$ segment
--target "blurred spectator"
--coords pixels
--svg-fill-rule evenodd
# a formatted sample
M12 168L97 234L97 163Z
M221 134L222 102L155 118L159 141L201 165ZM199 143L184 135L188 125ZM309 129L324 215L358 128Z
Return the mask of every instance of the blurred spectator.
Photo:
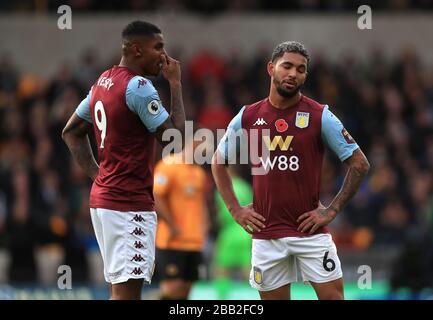
M203 50L200 52L191 59L189 66L188 74L192 84L197 86L203 83L206 83L209 79L214 78L219 82L223 82L226 78L225 67L224 61L220 58L214 53L209 50Z
M12 169L11 186L12 195L10 197L11 202L9 207L10 213L7 229L7 247L9 251L11 260L9 268L9 281L16 283L28 283L35 282L37 278L36 262L34 254L35 236L35 231L34 222L31 215L31 184L29 170L23 165L16 164Z
M401 289L408 289L411 295L409 299L420 299L422 290L433 286L433 277L431 271L433 267L433 242L431 237L425 233L415 229L409 229L406 233L406 235L403 249L393 263L392 271L390 280L391 294L394 294Z
M175 9L177 10L184 9L198 13L207 14L215 14L231 12L272 11L283 11L320 12L327 11L338 12L345 11L356 12L356 10L361 4L368 5L379 11L384 10L392 11L430 9L433 5L432 0L395 0L378 2L370 0L365 0L361 3L357 0L329 0L325 1L315 0L295 0L283 2L260 0L251 0L247 1L243 0L192 0L188 1L182 0L127 0L123 1L113 0L107 0L103 2L92 0L72 0L65 2L79 12L99 12L104 11L108 12L131 11L139 12L153 10ZM52 13L56 12L59 5L59 1L44 1L24 0L20 1L4 0L0 2L0 10L5 11L13 11L36 12L43 13L48 11Z
M77 68L76 77L80 84L82 88L90 88L97 79L102 70L97 64L98 59L97 52L94 48L88 48L84 53L81 58L81 65Z
M204 91L204 104L198 116L198 123L200 127L207 128L215 131L219 129L223 128L229 124L233 116L232 112L231 112L229 107L226 105L222 90L221 84L214 78L210 78L203 87Z
M0 92L5 93L12 93L16 92L18 84L18 75L11 59L11 55L5 53L0 56Z

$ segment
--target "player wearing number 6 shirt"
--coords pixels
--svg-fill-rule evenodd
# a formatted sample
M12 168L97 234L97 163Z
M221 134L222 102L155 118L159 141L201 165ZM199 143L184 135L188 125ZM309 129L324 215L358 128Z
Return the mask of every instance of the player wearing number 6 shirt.
M290 283L297 281L298 268L304 281L311 282L319 299L344 299L342 272L335 245L326 227L343 208L358 189L363 178L369 170L369 163L359 147L329 108L301 94L300 90L307 77L309 55L302 44L295 42L284 42L276 47L268 64L268 72L271 78L269 97L251 105L244 106L232 121L213 158L212 169L216 185L233 217L245 230L253 234L252 259L252 269L250 275L250 284L258 290L262 299L290 299ZM322 162L325 144L349 167L340 191L327 208L321 205L319 196ZM240 206L234 194L225 163L236 160L236 154L247 152L252 171L254 196L252 205ZM248 152L241 149L248 145Z
M125 27L122 34L122 58L119 64L104 72L93 85L87 97L83 100L69 120L63 131L62 135L74 158L94 181L89 200L92 222L103 259L105 280L111 284L111 299L140 299L143 282L150 283L154 268L156 221L153 193L153 175L156 138L163 145L162 136L165 129L176 128L183 132L185 120L180 81L180 66L178 62L167 55L164 48L163 37L159 28L149 23L141 21L134 21ZM171 93L171 115L167 113L161 102L158 94L147 75L156 76L161 72L169 82ZM93 129L95 134L99 167L92 153L87 134Z

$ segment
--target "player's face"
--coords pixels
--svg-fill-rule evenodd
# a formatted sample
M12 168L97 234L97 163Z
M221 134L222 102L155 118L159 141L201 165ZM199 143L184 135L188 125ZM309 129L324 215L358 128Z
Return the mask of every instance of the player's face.
M280 95L287 98L292 97L298 93L305 81L307 76L307 61L305 57L297 53L286 52L283 56L276 60L274 63L270 62L268 64L268 72L277 91Z
M162 58L166 53L164 47L163 37L162 34L156 34L152 37L147 37L142 41L141 45L141 49L142 55L141 54L140 64L143 71L145 75L157 76L161 70L162 64Z

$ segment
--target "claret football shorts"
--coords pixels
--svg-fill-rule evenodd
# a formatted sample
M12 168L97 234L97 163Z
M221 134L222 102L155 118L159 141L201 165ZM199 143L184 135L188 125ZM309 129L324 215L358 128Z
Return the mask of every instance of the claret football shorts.
M318 234L313 236L303 237L288 237L277 239L266 240L258 239L253 239L252 250L252 267L250 275L250 283L252 287L260 291L270 291L278 288L290 283L298 281L298 274L300 274L302 281L306 282L323 283L332 281L342 277L341 263L338 257L336 247L330 234Z
M125 282L131 279L144 279L145 283L150 283L154 271L155 253L155 240L157 221L157 217L155 212L139 212L133 211L123 212L106 209L96 208L90 208L91 218L97 240L102 256L104 264L104 275L107 282L114 284Z

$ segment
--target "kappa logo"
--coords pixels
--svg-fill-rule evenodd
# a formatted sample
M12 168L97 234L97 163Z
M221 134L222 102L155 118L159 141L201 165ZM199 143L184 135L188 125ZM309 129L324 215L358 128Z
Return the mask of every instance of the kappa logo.
M135 241L134 243L134 247L138 249L143 248L144 247L142 243L140 242L142 241Z
M144 234L143 230L139 227L137 227L133 230L132 234L138 235L142 235Z
M258 118L254 124L252 125L257 126L255 125L259 126L263 125L267 125L267 122L262 118Z
M132 261L140 262L145 260L144 259L141 255L142 254L135 254L131 260Z
M145 83L147 83L145 79L142 78L138 80L138 84L137 89L141 87L139 86L143 86L147 84Z
M141 268L136 267L132 270L131 274L138 275L144 274L143 273L143 272Z
M141 222L145 220L144 219L141 215L138 214L137 213L131 221Z

